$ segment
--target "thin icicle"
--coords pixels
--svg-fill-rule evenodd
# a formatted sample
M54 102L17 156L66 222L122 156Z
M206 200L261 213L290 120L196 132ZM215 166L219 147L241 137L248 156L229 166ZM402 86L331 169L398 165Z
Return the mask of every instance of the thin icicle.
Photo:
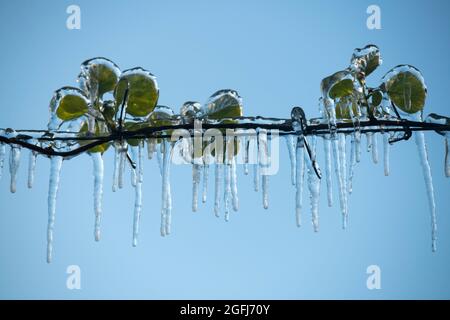
M339 133L338 135L339 145L338 147L340 168L342 181L342 186L343 190L342 191L344 199L344 203L345 211L343 217L343 227L346 228L348 219L348 212L347 193L345 189L346 184L347 180L346 157L346 137L344 133Z
M250 139L248 136L244 135L242 138L242 143L244 151L244 174L247 175L248 175L249 171L248 162L249 164L249 151Z
M133 168L130 163L131 183L132 187L136 187L138 179L138 175L137 168ZM136 160L138 157L136 147L132 147L130 148L131 154L131 158L134 163L138 162ZM127 162L129 162L128 160Z
M346 199L345 181L342 173L341 158L341 147L338 138L332 139L332 147L334 163L335 170L338 182L339 192L340 206L342 214L343 220L343 228L347 227L346 226L346 218L347 214Z
M315 172L313 167L312 162L315 158L316 140L316 136L313 136L311 146L311 160L312 161L307 160L308 166L308 187L310 195L310 206L312 218L312 222L313 226L315 232L318 232L319 228L319 207L320 185L320 180L317 176Z
M162 198L161 221L161 235L164 236L170 234L171 218L171 211L172 207L170 185L170 179L169 181L170 172L171 145L169 141L164 138L161 147L163 150L162 155L163 159L162 166Z
M237 175L236 162L236 158L232 156L230 168L231 170L231 185L232 203L233 209L234 211L238 211L239 207L239 202L237 184Z
M1 179L3 172L4 163L6 154L6 145L4 143L0 142L0 179Z
M198 208L198 192L199 186L201 179L201 165L194 163L192 166L192 212L196 212Z
M121 157L120 152L120 147L118 144L114 144L114 167L113 178L112 191L115 192L117 191L119 182L119 173Z
M216 217L220 217L220 206L221 192L221 188L222 182L221 184L222 177L223 165L219 163L217 163L217 159L216 158L215 169L215 197L214 210Z
M295 159L296 161L295 154L295 139L297 138L291 135L286 135L285 138L289 156L290 160L291 174L291 179L292 185L296 186L296 176L295 172L296 170L296 164Z
M148 138L150 139L147 139L147 148L148 158L150 161L153 157L154 152L155 154L156 144L156 139L152 138Z
M296 149L296 155L295 153L296 161L296 223L299 228L301 225L301 219L302 199L303 188L304 176L304 166L305 158L304 151L303 142L297 142Z
M366 143L367 143L366 147L368 153L369 152L372 150L373 138L373 134L370 132L369 132L365 134L366 138Z
M426 187L430 210L431 220L431 227L432 247L432 251L435 252L436 250L436 239L437 237L436 232L437 228L436 215L435 200L431 169L428 159L428 156L425 139L424 132L418 131L415 134L415 140L418 150L421 162Z
M52 260L53 250L53 235L55 219L56 209L56 199L59 185L61 168L62 166L63 158L59 156L51 157L50 177L49 181L48 204L48 214L47 237L47 261L49 264Z
M15 194L16 190L16 186L17 174L20 163L20 160L21 150L19 146L13 146L15 145L11 146L10 154L10 158L9 165L11 178L10 185L10 192Z
M258 138L256 138L256 160L254 164L253 163L254 182L254 189L257 193L259 190L260 173L259 162L259 145Z
M103 184L104 168L103 159L100 152L90 154L93 161L93 165L94 171L93 173L94 177L94 207L95 219L94 236L96 241L100 241L100 228L102 209Z
M231 186L231 165L227 162L224 167L224 173L225 177L224 182L224 207L225 221L229 221L230 207Z
M351 142L351 148L349 164L349 168L348 187L348 193L351 194L353 190L353 182L354 168L356 164L356 147L355 138L353 135Z
M138 236L139 232L140 220L142 208L142 194L143 172L143 144L139 142L137 153L138 153L137 172L138 172L136 181L135 190L135 200L133 220L133 234L132 245L136 248L138 241Z
M446 177L450 177L450 148L449 144L448 139L449 134L447 133L445 137L445 161L444 159L445 167L445 175Z
M361 158L361 134L358 130L354 135L355 141L355 159L357 163L359 163Z
M333 202L332 190L331 163L331 141L328 137L324 136L323 139L324 150L325 156L325 166L326 178L327 194L327 198L328 206L332 208Z
M28 174L28 179L27 184L28 188L32 188L34 183L35 171L37 155L38 154L34 151L30 151L29 155Z
M269 177L264 170L269 166L270 162L268 146L267 137L267 129L261 129L258 135L258 142L259 150L258 148L259 158L259 167L261 172L262 184L262 195L263 205L264 209L268 209L269 205L268 196L268 187Z
M119 155L119 167L118 182L118 186L121 190L122 189L124 185L124 180L125 166L126 160L127 162L126 156L127 152L125 148L121 147Z
M379 160L378 153L378 142L377 135L375 132L372 137L372 159L375 164L377 164Z
M203 181L202 198L202 203L206 203L207 197L208 180L209 174L209 165L207 164L206 163L203 167Z
M389 138L388 134L384 133L383 136L383 140L384 158L384 174L385 176L389 176L390 172L390 149Z

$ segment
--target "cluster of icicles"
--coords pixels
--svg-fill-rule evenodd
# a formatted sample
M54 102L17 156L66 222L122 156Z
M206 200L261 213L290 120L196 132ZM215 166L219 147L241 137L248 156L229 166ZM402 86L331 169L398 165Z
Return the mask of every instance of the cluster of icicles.
M136 146L127 146L125 142L115 143L114 167L112 188L113 192L124 187L125 169L130 167L131 183L135 190L132 245L136 246L138 241L139 225L142 209L142 193L144 153L151 159L156 157L162 179L161 220L161 236L169 235L171 231L172 196L170 182L170 168L176 143L165 137L159 144L156 138L149 138L146 142L148 150L144 150L144 139ZM225 163L216 163L199 158L192 162L192 211L197 211L199 196L204 204L207 200L207 196L210 164L214 165L214 213L218 218L223 207L225 221L229 220L231 210L237 211L239 207L237 180L237 155L225 154ZM356 139L354 134L338 133L334 139L327 135L322 136L324 152L325 179L328 205L333 206L332 175L332 168L334 168L339 188L339 197L344 229L348 219L348 196L352 191L352 182L355 164L361 160L361 139ZM291 181L296 190L295 201L297 226L301 226L301 217L305 176L309 197L312 222L315 231L319 231L319 201L321 180L314 171L312 160L316 158L317 137L313 136L308 140L304 140L298 135L285 135L291 166ZM267 130L259 128L256 139L245 136L245 129L238 139L242 149L244 162L243 166L244 174L249 175L249 166L253 166L254 188L257 192L261 186L263 207L267 209L269 205L268 188L269 176L261 173L262 169L270 160ZM63 158L59 156L52 156L49 182L48 201L47 262L52 261L53 237L56 207L56 200ZM103 158L101 153L90 153L93 162L94 184L95 240L100 240L100 226L102 211L102 201L104 174ZM416 132L415 137L426 183L427 192L433 220L433 250L436 250L436 236L435 205L431 171L428 161L423 132ZM390 133L366 133L366 148L375 164L379 162L378 135L382 135L384 174L389 176ZM11 144L9 162L10 180L10 192L16 192L16 179L21 156L21 146ZM29 157L27 186L32 189L34 181L37 153L30 150ZM445 175L450 177L450 167L448 141L448 136L445 136ZM3 170L6 154L6 144L0 144L0 177ZM249 151L253 149L252 142L256 145L256 162L250 160ZM127 150L131 151L131 158L137 167L133 168L127 158ZM311 156L307 154L303 141L309 141ZM347 137L351 135L350 154L347 153ZM11 137L14 133L8 132L7 136Z

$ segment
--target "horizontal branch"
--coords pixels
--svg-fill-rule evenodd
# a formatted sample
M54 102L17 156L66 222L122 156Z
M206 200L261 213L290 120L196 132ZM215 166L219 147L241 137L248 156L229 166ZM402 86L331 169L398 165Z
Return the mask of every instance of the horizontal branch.
M112 134L103 136L87 136L74 132L51 132L44 130L17 130L17 136L11 137L0 136L0 142L11 145L17 145L47 156L52 156L73 157L87 151L92 148L108 142L132 139L165 138L169 138L172 136L166 133L168 130L184 129L189 130L192 137L194 128L198 130L198 127L194 127L194 123L178 124L143 128L138 130L130 131L125 130L113 132ZM336 123L336 133L352 133L358 130L360 133L393 132L434 131L439 133L450 132L450 125L400 119L383 120L375 119L360 122L357 129L352 121ZM276 130L280 136L293 134L297 134L293 128L291 119L287 119L256 117L241 117L229 119L238 121L235 123L202 123L201 127L203 131L210 129L239 129L244 130L257 129ZM59 151L50 146L44 148L29 141L47 142L56 141L85 141L89 143L68 151ZM307 125L303 133L306 136L314 135L319 136L331 134L328 123L321 122L321 119L311 119L309 125ZM254 135L256 132L235 132L234 136L250 135ZM35 137L36 133L41 133L43 136ZM273 134L269 130L268 135Z

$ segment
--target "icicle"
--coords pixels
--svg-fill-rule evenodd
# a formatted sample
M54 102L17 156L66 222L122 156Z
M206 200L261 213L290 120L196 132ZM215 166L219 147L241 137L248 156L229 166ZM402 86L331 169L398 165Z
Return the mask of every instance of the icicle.
M259 164L260 170L262 169L261 175L262 179L262 195L263 205L264 209L268 209L269 204L268 199L268 186L269 176L265 173L265 168L269 166L270 162L268 146L267 141L267 129L260 129L258 136L258 142L259 150L258 148L259 158Z
M286 135L285 138L288 150L289 158L290 158L291 174L291 179L292 185L296 186L296 177L295 172L296 168L295 157L295 141L294 136L290 135Z
M192 212L196 212L198 208L198 191L201 178L201 165L194 163L192 166Z
M164 138L161 147L163 150L162 155L163 159L162 166L162 198L161 221L161 235L164 236L170 234L171 218L171 212L172 206L171 199L170 182L169 178L170 172L171 145L170 142L165 139Z
M366 138L367 145L366 146L367 152L370 152L372 148L373 140L373 134L370 132L369 132L365 134Z
M319 206L320 184L320 180L317 176L312 165L312 162L315 158L316 140L316 136L313 136L311 146L311 161L307 160L308 166L308 171L307 169L308 177L308 187L310 194L310 205L312 217L312 221L313 227L315 232L318 232L319 228Z
M339 133L338 136L339 143L338 145L339 161L341 174L342 184L342 192L344 200L344 205L345 211L343 217L343 227L345 228L347 224L348 215L347 198L347 193L345 188L346 186L347 179L346 158L346 137L344 133Z
M118 182L118 186L121 190L123 188L124 182L125 164L127 160L126 157L127 152L125 148L121 147L119 155L120 159L119 160L119 167Z
M351 142L351 148L349 165L349 169L348 188L348 193L351 194L353 189L352 190L353 182L354 168L356 164L356 147L355 138L353 135Z
M118 144L114 144L114 167L113 178L112 191L115 192L116 192L118 187L119 181L119 172L121 163L120 162L121 160L120 147Z
M259 180L260 176L259 159L259 147L258 136L256 139L256 160L254 165L253 163L254 182L254 189L257 193L259 190Z
M377 135L375 132L372 136L372 159L375 164L377 164L379 160L378 157L378 142Z
M27 184L28 188L32 188L34 183L35 169L36 165L37 153L34 151L30 151L29 156L28 175L28 179Z
M152 138L148 138L150 139L147 139L147 148L148 158L150 161L153 157L154 152L155 154L156 143L156 139Z
M52 260L53 246L53 235L55 218L56 208L56 200L60 177L60 173L63 160L63 158L59 156L51 157L50 177L49 181L48 204L48 215L47 238L47 261L49 264Z
M295 153L296 160L296 222L298 227L302 226L301 225L301 218L302 200L302 196L304 176L304 165L305 159L303 142L298 141L296 147L296 155Z
M102 209L103 184L104 167L103 160L102 156L100 152L91 153L91 157L93 161L93 165L94 171L93 173L94 177L94 204L95 222L94 234L96 242L100 240L100 228Z
M449 134L447 133L445 137L445 175L446 177L450 177L450 150L449 152L450 147L449 145L448 138Z
M139 142L138 148L138 152L137 150L138 156L137 171L138 171L135 188L135 200L133 220L133 237L132 244L135 248L137 246L139 230L141 212L142 208L142 194L143 172L143 144ZM136 152L134 150L134 155Z
M337 138L332 140L332 147L334 163L335 170L338 182L339 192L340 206L343 218L343 228L347 227L346 226L346 218L347 214L346 201L346 197L345 182L344 178L342 174L341 157L341 146L340 142Z
M206 163L203 167L203 182L202 199L202 203L206 203L207 197L208 178L209 176L209 165L207 164Z
M237 186L237 177L236 162L236 158L232 156L230 168L231 170L231 188L233 211L238 211L239 207L238 191Z
M4 143L0 142L0 179L1 179L3 172L4 162L6 154L6 145Z
M357 163L359 163L361 158L361 133L358 131L356 131L354 136L355 140L355 159Z
M327 137L324 136L323 139L325 158L325 168L326 176L327 196L328 206L332 208L333 202L332 191L332 187L331 166L331 140Z
M229 217L230 209L229 210L230 205L229 205L231 193L231 166L228 162L228 159L227 162L224 167L225 182L224 191L224 203L225 221L229 221Z
M10 192L15 194L16 190L16 186L17 174L20 163L20 158L21 150L19 146L13 146L15 145L11 146L10 155L10 163L9 161L10 169L11 180L10 183Z
M134 187L136 187L138 179L138 174L136 168L133 168L130 163L131 181L131 185ZM130 148L131 154L131 158L134 163L136 163L137 156L137 152L136 147L132 147ZM128 158L125 162L129 162Z
M221 191L222 169L222 164L218 163L216 158L215 169L215 199L214 210L216 217L220 217L220 205Z
M434 187L433 186L431 170L428 159L428 155L426 145L424 133L420 131L415 132L415 140L418 150L420 158L424 176L426 187L429 204L431 217L432 239L432 251L435 252L436 250L436 231L437 227L435 207Z
M249 149L250 139L248 136L244 135L242 138L242 143L244 151L244 174L247 175L248 175L249 171L248 165L249 161Z
M384 158L384 175L387 176L389 175L390 171L390 149L389 138L388 134L384 133L383 136L383 140Z

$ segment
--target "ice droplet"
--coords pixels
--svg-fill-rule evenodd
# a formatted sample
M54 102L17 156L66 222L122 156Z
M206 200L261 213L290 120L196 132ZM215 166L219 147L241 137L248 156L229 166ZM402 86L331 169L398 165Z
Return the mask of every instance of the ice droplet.
M103 185L104 167L103 160L102 156L100 152L90 153L93 163L94 188L94 207L95 219L94 236L96 241L100 241L100 229L102 210Z
M296 186L296 177L295 170L296 172L295 153L295 137L291 135L286 135L285 138L289 156L291 169L291 179L292 185Z
M297 141L295 158L296 156L296 223L299 228L301 225L301 220L302 198L303 189L304 175L304 167L305 157L304 152L303 141Z
M15 194L16 190L16 186L17 174L20 163L20 159L21 151L20 147L15 145L11 145L10 154L10 158L9 165L11 178L10 185L10 192Z
M47 263L50 263L52 261L53 247L53 235L55 219L56 207L56 199L59 185L61 168L62 166L63 158L59 156L55 156L51 158L50 177L49 181L48 204L48 214L47 237Z
M28 188L32 188L34 183L35 171L37 155L37 152L30 150L29 154L28 173L28 179L27 184Z
M435 200L431 169L428 159L428 156L425 139L424 132L419 131L414 133L415 137L415 141L417 146L420 158L423 173L426 186L427 195L428 199L431 218L431 223L432 251L435 252L436 250L436 234L437 228L436 215Z
M389 135L386 133L384 133L383 136L383 140L384 158L384 175L387 176L389 175L390 171L390 152Z
M328 137L324 136L323 139L324 150L325 156L325 165L326 179L327 193L327 197L328 207L332 207L333 203L332 188L331 165L331 141Z
M312 217L312 221L313 227L315 232L318 232L319 228L319 207L320 185L320 180L316 174L314 170L312 162L315 158L316 140L316 136L313 136L311 146L311 161L307 161L308 165L308 187L310 194L310 205Z

